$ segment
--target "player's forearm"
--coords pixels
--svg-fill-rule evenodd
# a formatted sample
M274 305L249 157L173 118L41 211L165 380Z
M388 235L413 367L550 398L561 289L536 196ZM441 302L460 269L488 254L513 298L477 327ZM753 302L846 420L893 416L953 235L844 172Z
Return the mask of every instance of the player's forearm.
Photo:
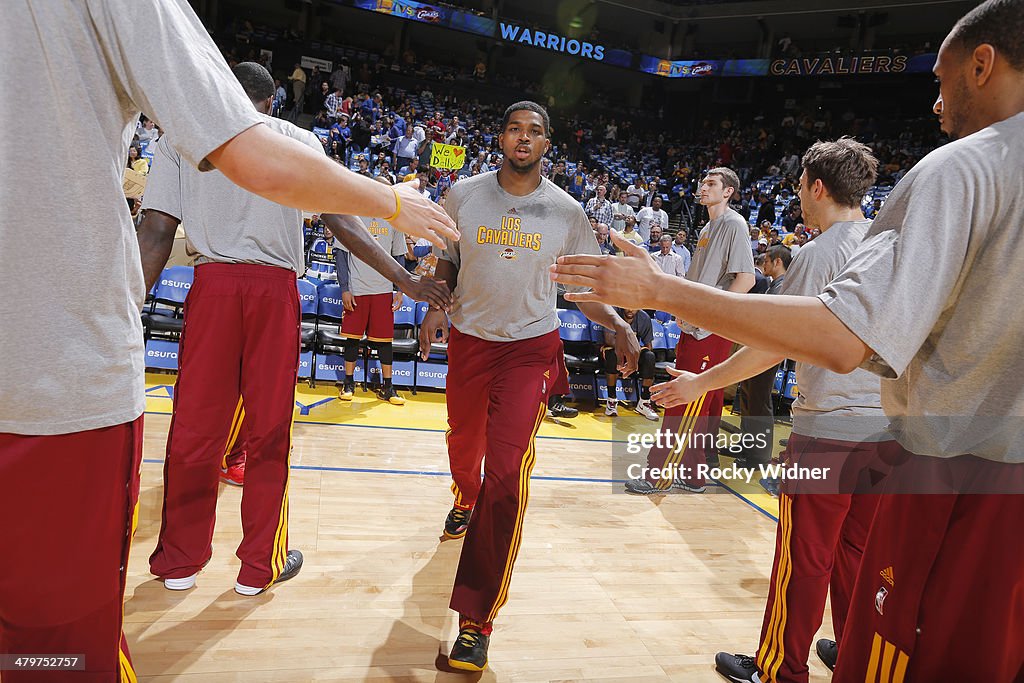
M399 284L411 277L385 249L373 238L359 219L354 217L335 214L327 214L322 216L325 223L350 254L364 262L394 284Z
M435 278L445 281L449 287L449 291L454 293L457 285L458 271L453 263L444 259L438 258L435 270Z
M146 210L138 229L137 234L146 289L147 293L154 286L167 262L172 250L177 227L179 223L177 219L158 211L152 210Z
M760 374L766 370L776 366L786 358L770 352L748 347L743 347L724 362L697 375L703 393L733 385Z
M206 159L240 187L281 205L323 213L340 213L373 217L391 217L396 211L395 194L389 187L354 173L298 141L276 132L261 124L247 129L210 154Z
M651 307L671 313L680 319L746 346L841 373L848 373L859 367L872 351L855 335L816 297L738 294L661 274L650 289L650 299L643 302Z
M590 320L602 326L607 330L615 332L629 327L621 317L616 313L612 307L605 304L593 302L580 302L577 304L580 311Z

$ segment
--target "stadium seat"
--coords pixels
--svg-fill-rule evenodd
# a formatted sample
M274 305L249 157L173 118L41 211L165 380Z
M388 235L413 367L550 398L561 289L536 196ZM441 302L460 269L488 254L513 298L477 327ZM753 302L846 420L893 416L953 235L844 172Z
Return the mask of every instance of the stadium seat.
M194 270L191 266L175 266L164 269L154 288L153 300L149 311L143 315L143 323L147 338L155 332L175 339L180 337L183 327L182 309L193 282ZM167 307L163 313L157 306Z
M429 358L430 361L447 362L447 353L448 343L438 341L431 344ZM417 331L424 319L429 308L428 302L417 302L415 306L416 315L415 316L415 322Z
M565 350L565 363L570 372L588 372L592 373L599 369L600 365L598 354L598 346L594 344L590 321L581 312L572 310L559 310L558 315L560 323L560 334Z

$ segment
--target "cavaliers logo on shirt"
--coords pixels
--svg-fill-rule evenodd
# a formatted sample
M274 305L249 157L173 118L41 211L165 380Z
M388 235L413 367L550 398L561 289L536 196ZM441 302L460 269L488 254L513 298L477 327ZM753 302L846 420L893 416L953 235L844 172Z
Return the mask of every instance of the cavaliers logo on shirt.
M500 253L500 257L507 260L515 260L518 256L517 252L513 249L507 248Z
M502 217L500 229L494 229L484 225L478 227L477 244L491 244L508 247L529 249L535 251L539 251L541 247L542 233L531 233L522 230L522 218L507 215ZM503 251L502 256L506 258Z
M379 221L373 219L367 227L368 231L373 235L377 237L388 234L388 226L382 226Z

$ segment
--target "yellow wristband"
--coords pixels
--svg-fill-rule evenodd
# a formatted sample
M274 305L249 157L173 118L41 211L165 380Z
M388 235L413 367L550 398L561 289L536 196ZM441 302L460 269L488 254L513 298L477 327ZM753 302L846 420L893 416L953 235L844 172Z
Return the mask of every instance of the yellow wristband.
M396 189L392 185L391 187L392 191L394 195L396 203L396 208L395 212L392 216L382 219L389 222L397 218L401 211L401 200L399 195Z

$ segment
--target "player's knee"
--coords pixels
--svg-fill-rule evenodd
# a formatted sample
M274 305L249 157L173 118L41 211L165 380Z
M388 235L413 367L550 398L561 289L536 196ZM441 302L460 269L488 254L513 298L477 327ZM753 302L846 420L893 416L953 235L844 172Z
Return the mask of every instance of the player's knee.
M378 359L382 365L393 365L393 345L391 341L380 342L374 341L376 342L370 342L370 347L376 351Z
M352 339L345 339L344 343L343 343L344 357L345 362L350 363L355 362L358 358L358 353L360 340Z
M640 377L646 379L654 378L656 359L654 352L649 349L645 348L641 350L638 362L638 369Z

